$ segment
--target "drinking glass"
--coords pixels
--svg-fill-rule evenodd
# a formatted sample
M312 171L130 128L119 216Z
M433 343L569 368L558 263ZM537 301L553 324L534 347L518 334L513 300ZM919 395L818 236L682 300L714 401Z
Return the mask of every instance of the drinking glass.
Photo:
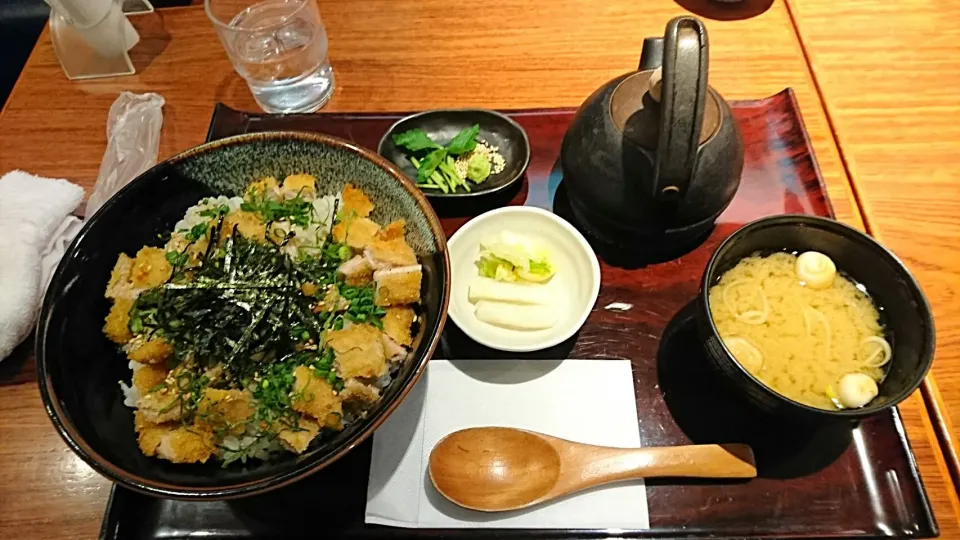
M246 81L257 103L268 113L314 112L326 103L332 95L334 87L334 75L328 59L328 38L315 0L205 0L205 8L235 69Z

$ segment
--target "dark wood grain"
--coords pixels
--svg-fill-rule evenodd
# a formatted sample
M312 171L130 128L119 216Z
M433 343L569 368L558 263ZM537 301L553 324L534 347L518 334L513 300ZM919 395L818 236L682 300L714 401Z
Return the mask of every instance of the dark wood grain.
M733 104L746 146L746 158L740 191L710 236L700 247L667 262L622 265L622 258L603 257L603 245L596 245L601 256L602 286L597 304L581 331L572 340L533 356L601 359L622 358L632 362L643 446L747 442L755 448L760 477L749 482L649 481L648 496L652 533L743 536L755 533L846 536L895 534L929 537L938 532L896 410L877 415L857 425L842 424L819 427L782 425L756 414L725 389L705 364L687 304L697 292L700 275L717 244L744 223L763 216L785 213L833 214L790 90L767 99ZM532 152L525 183L507 200L474 201L460 208L437 207L449 236L473 215L502 204L540 206L565 215L565 192L557 163L560 141L573 111L518 111L510 114L529 134ZM396 119L397 115L342 115L272 116L249 115L218 106L210 131L211 138L259 130L292 129L325 132L371 147ZM162 507L120 490L114 498L118 505L107 521L113 526L133 525L143 513L169 525L188 511L201 518L205 507L219 525L205 530L211 534L251 532L239 510L216 503L164 503ZM275 507L306 489L323 494L321 487L339 476L366 479L368 461L350 458L332 466L334 473L321 472L279 497L259 497L260 505ZM363 525L363 493L350 501L334 501L320 496L321 504L335 504L348 519L337 532L347 536L421 537L422 531L385 530ZM483 358L504 356L470 341L449 322L439 358ZM293 520L270 534L277 537L296 532L302 524ZM604 307L613 301L634 304L628 312L608 311ZM451 537L477 537L479 531L449 531ZM314 502L299 507L313 510Z

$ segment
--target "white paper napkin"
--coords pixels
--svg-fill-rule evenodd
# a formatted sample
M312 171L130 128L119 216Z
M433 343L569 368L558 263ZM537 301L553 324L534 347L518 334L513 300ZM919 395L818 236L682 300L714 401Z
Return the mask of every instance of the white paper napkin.
M644 484L639 481L597 488L530 509L503 513L484 513L467 510L450 503L436 491L425 472L432 447L447 434L466 427L497 426L524 428L579 442L620 447L639 447L640 439L630 363L625 360L432 360L417 386L375 434L365 517L366 523L419 528L598 528L649 529L649 519Z

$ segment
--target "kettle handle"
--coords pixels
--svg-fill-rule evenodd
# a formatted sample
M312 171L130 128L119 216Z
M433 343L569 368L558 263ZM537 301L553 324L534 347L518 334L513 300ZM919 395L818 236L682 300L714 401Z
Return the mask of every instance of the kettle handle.
M677 17L668 22L663 42L660 128L654 167L653 197L665 201L680 199L685 194L696 165L707 87L708 44L706 30L698 19L691 17Z

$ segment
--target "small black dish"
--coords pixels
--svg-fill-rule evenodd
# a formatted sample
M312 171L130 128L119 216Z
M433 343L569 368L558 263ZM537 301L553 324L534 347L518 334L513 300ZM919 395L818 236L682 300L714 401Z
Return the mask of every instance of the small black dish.
M529 163L531 151L528 136L519 124L505 115L495 111L483 109L438 109L410 115L394 123L379 141L378 153L392 162L415 182L417 171L408 158L405 150L394 145L392 135L416 128L422 129L438 144L446 145L462 129L478 124L480 128L478 139L498 148L505 161L505 169L497 174L492 174L481 184L470 184L471 192L460 189L452 193L444 193L438 190L422 190L427 197L433 199L445 199L480 196L502 191L520 180Z
M895 406L916 390L932 364L935 338L933 319L928 302L915 279L895 256L872 238L848 226L829 219L804 215L781 215L757 220L738 229L719 246L708 263L702 278L696 313L699 335L711 363L751 404L768 413L817 422L865 417ZM758 253L765 254L783 251L818 251L832 258L838 269L865 286L885 315L884 326L894 352L887 374L879 386L879 395L861 409L823 410L798 403L773 391L740 366L723 345L711 315L709 303L709 290L723 274L745 257Z

